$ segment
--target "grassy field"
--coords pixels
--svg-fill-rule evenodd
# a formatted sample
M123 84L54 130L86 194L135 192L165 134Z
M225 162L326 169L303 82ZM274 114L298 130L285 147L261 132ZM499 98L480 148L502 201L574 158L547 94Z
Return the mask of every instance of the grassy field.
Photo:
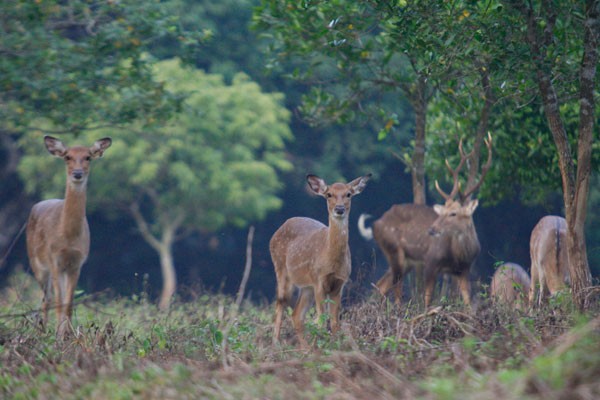
M597 310L584 315L573 312L566 299L556 299L543 310L527 313L492 304L481 294L476 313L469 313L464 307L450 303L440 305L424 313L422 307L409 304L398 307L373 295L343 308L343 332L332 337L314 318L307 318L307 338L313 346L310 350L298 350L289 318L285 319L281 345L273 346L271 334L274 306L245 303L238 310L232 297L201 292L187 302L175 302L169 313L159 313L143 293L131 298L108 298L80 295L74 316L75 336L58 342L53 332L40 329L35 312L41 297L36 283L26 273L17 273L0 293L0 398L21 399L368 399L591 399L600 397L600 321Z

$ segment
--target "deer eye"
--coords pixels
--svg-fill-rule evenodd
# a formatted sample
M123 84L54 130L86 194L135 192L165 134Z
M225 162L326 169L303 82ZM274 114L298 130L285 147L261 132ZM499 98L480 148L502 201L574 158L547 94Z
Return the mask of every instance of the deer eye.
M91 160L91 156L86 156L85 159L86 161L90 161Z
M332 194L331 193L327 193L326 196L327 198L331 198L332 196Z
M351 192L348 192L346 195L347 198L350 198L352 196Z
M64 157L64 160L67 161L71 161L72 159L72 157L67 155L67 156Z
M453 212L449 214L449 216L454 217L458 214L455 212Z

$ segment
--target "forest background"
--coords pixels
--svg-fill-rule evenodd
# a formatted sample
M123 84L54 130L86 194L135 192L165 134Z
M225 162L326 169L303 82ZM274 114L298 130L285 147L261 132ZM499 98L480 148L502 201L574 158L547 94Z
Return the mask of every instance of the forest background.
M312 172L331 182L374 173L368 187L353 203L350 239L353 267L349 296L366 289L385 272L385 261L374 243L362 240L355 226L361 212L380 217L391 205L416 200L414 173L415 134L420 128L418 105L425 106L427 136L424 142L424 201L430 205L442 201L433 188L435 179L448 186L444 160L456 161L458 140L463 139L467 148L473 148L487 99L492 99L487 127L494 140L492 167L479 193L480 206L474 216L482 250L472 270L472 279L487 284L498 262L511 261L529 267L529 235L536 222L546 214L565 215L558 155L531 69L518 68L531 58L511 30L527 30L516 22L519 2L432 2L421 9L418 2L331 2L187 1L176 0L159 2L69 2L2 2L0 165L0 248L4 254L36 201L64 194L64 165L45 152L43 134L58 136L66 143L89 144L107 134L115 141L103 158L94 162L90 178L88 216L92 236L90 256L83 269L78 287L86 293L108 292L125 297L146 290L158 299L163 283L162 251L171 254L181 299L205 289L235 293L243 276L249 226L255 227L248 293L253 300L271 302L276 282L267 241L281 223L291 216L309 216L325 222L327 213L321 199L310 197L305 190L305 175ZM583 35L575 29L584 17L567 2L556 2L561 17L549 55L560 96L573 99L582 56ZM585 228L591 276L598 276L600 265L598 143L593 143L590 187ZM0 284L4 285L14 270L29 268L22 236L0 270ZM565 102L561 107L571 146L576 147L579 105ZM493 96L484 96L483 73L487 71ZM426 103L414 100L417 92Z

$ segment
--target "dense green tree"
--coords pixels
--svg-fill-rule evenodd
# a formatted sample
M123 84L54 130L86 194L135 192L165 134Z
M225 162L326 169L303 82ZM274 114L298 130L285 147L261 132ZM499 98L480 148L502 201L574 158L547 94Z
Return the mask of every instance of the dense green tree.
M416 1L319 1L297 4L291 1L263 1L256 14L257 26L273 36L272 50L279 62L294 57L299 67L293 77L316 84L314 90L304 98L302 111L316 121L331 120L342 122L356 120L358 116L368 116L379 121L380 138L405 129L407 117L399 106L403 101L390 102L390 98L406 99L411 105L414 121L409 128L415 133L404 142L406 147L395 149L412 174L414 203L425 203L425 167L437 178L445 176L444 160L450 151L452 157L457 157L458 139L467 138L474 150L467 179L469 185L477 179L480 152L485 137L495 121L493 111L507 95L500 90L500 83L510 73L502 69L499 59L503 45L487 37L485 28L492 27L502 11L483 2L447 1L420 2ZM437 118L440 112L460 118L463 123L440 135L428 138L428 118ZM426 150L434 156L425 159ZM496 191L496 199L505 193Z
M597 118L595 102L596 65L598 60L599 2L541 1L437 1L431 2L378 0L363 2L336 1L294 2L283 0L264 0L256 14L261 26L273 33L278 54L293 54L308 58L308 67L300 76L308 78L323 65L336 68L338 74L318 75L326 90L319 88L306 106L318 110L336 111L325 116L341 119L350 108L379 86L419 88L421 83L438 87L440 96L452 94L452 101L435 111L457 115L455 106L463 107L480 97L483 101L477 124L475 147L481 146L481 140L488 127L491 107L499 94L514 100L519 107L533 102L541 107L557 150L553 158L557 159L562 180L566 218L569 226L569 250L575 302L583 308L583 289L591 284L586 252L584 231L592 156L594 122ZM521 135L519 129L540 126L540 113L525 107L524 112L535 121L510 133L512 140L504 145L511 147L513 142L522 138L536 152L544 142L534 142L531 134ZM474 91L472 82L481 82L482 90ZM520 167L527 170L531 165L526 158ZM575 124L577 133L570 134L567 129ZM421 112L412 100L414 114ZM576 154L571 150L572 142L577 144ZM410 99L411 91L403 90L404 95ZM416 135L415 150L421 145ZM474 72L480 73L480 79L474 80ZM464 107L471 115L473 107ZM472 116L462 120L473 122Z
M291 76L310 84L313 88L303 99L301 110L305 118L314 124L326 122L355 122L361 118L376 119L381 137L385 137L395 126L404 134L406 117L403 109L386 107L386 105L400 105L403 101L389 99L400 97L411 104L414 114L414 123L409 126L415 130L414 141L404 135L404 143L412 148L411 155L405 160L413 178L413 196L416 203L425 203L424 164L426 117L427 104L434 89L429 80L432 51L428 54L417 52L415 44L423 37L414 30L422 17L418 12L408 15L405 26L410 33L405 35L406 40L399 41L392 37L389 31L398 20L386 20L387 8L378 2L326 1L304 2L265 0L255 13L256 27L272 37L271 51L275 57L270 63L275 66L282 62L293 63L296 67ZM430 25L431 30L435 32L435 25Z
M155 75L158 83L162 81L167 90L187 96L181 114L173 118L165 127L138 131L132 128L114 133L111 154L91 172L90 207L101 207L106 212L124 210L133 217L142 236L159 254L164 282L159 307L164 310L168 307L176 286L176 280L172 252L173 243L193 231L214 231L228 225L242 227L253 221L263 219L269 211L275 210L282 205L276 193L282 186L276 172L291 169L284 152L285 141L292 138L288 127L289 113L282 105L283 95L263 93L260 87L243 74L236 75L230 85L224 83L222 76L182 67L178 60L167 60L157 64ZM26 154L20 166L20 171L28 191L40 193L44 198L61 196L60 191L64 186L64 175L50 157L41 150L41 134L23 136L22 145ZM80 140L89 141L99 135L105 135L108 131L84 133Z
M178 52L186 54L188 60L198 48L204 35L196 25L192 30L183 32L176 16L167 14L163 2L113 1L92 2L85 0L59 1L55 0L33 1L15 1L1 0L0 5L0 159L0 173L5 191L0 192L0 219L3 223L3 233L0 237L0 248L4 248L22 222L28 201L23 194L15 169L20 157L14 142L18 136L34 129L52 125L53 135L64 132L75 133L103 126L116 126L138 119L147 125L165 119L178 108L181 98L170 93L158 82L153 81L151 71L152 59L145 53L159 40L170 38L179 43Z
M47 1L0 1L0 8L0 110L1 130L6 131L22 131L32 127L32 120L39 121L41 116L50 120L58 131L75 132L96 127L123 123L138 118L150 122L171 112L176 103L160 83L152 80L151 59L143 53L159 38L171 36L183 44L181 51L194 49L201 35L183 33L176 19L164 13L165 7L159 2L116 1L96 2L77 0L67 2L51 0Z
M592 163L593 133L598 117L595 98L598 94L596 86L597 66L599 60L600 32L600 1L590 0L585 2L553 1L526 2L519 0L505 1L512 21L511 39L526 44L527 52L523 54L507 53L520 69L530 72L529 79L537 89L548 127L555 143L562 181L563 197L568 232L567 239L571 282L575 304L581 309L586 307L586 289L592 284L586 249L585 228ZM569 132L569 120L575 116L577 128ZM577 148L574 152L572 141Z
M263 71L264 65L262 55L260 51L261 42L254 32L249 29L253 8L260 2L256 0L223 0L218 2L211 0L170 0L162 4L166 7L166 12L177 17L183 29L193 31L201 27L204 35L210 38L193 55L191 61L199 68L211 73L217 73L223 75L226 81L230 81L237 72L244 72L263 85L273 82L265 78ZM165 58L171 58L179 54L181 45L177 38L165 37L154 44L152 52L158 57Z

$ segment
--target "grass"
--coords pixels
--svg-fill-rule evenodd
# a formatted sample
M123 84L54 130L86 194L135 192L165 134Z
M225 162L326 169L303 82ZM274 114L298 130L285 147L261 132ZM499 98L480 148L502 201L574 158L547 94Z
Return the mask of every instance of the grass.
M284 320L281 345L273 346L271 334L274 306L244 303L238 312L234 298L218 294L199 293L193 301L175 302L168 313L160 313L144 294L130 298L110 298L99 295L79 297L73 321L76 328L75 336L63 341L56 341L53 329L42 330L37 322L36 311L40 301L39 288L28 274L18 272L0 293L0 398L23 399L61 398L66 399L362 399L366 398L475 399L597 398L600 394L600 319L595 311L582 315L575 313L566 301L556 302L539 311L526 313L482 300L476 312L472 314L459 305L447 302L424 313L421 307L411 304L399 307L373 296L343 308L341 334L331 336L314 317L307 319L307 339L312 345L310 350L298 349L289 317Z

